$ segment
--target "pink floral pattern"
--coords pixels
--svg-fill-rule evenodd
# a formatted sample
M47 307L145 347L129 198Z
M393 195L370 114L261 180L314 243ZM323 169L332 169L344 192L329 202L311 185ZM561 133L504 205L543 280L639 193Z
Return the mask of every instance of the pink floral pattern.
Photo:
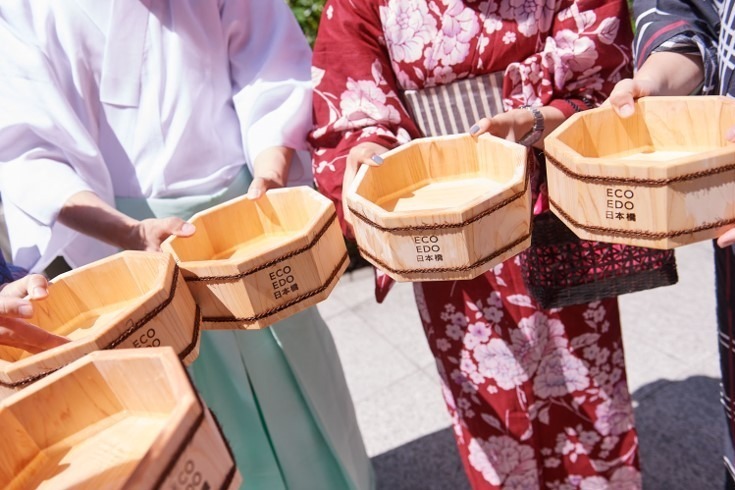
M611 300L548 311L541 310L522 283L519 259L515 257L472 281L414 283L418 310L443 383L442 388L465 469L473 488L550 489L640 488L637 441L625 372L617 303ZM503 104L507 109L526 104L552 105L568 116L589 101L602 102L619 78L629 75L631 34L625 0L328 0L314 51L315 127L311 136L314 168L319 189L334 201L341 218L342 174L349 149L364 140L391 148L421 135L401 100L402 90L425 88L483 74L504 71ZM378 271L376 275L376 297L381 302L393 282Z
M556 488L560 489L613 488L621 481L631 490L641 486L631 399L627 387L617 304L610 300L549 311L539 310L531 298L516 292L523 288L520 271L511 259L501 268L471 281L418 283L414 285L420 315L444 385L444 396L453 422L459 449L474 488Z

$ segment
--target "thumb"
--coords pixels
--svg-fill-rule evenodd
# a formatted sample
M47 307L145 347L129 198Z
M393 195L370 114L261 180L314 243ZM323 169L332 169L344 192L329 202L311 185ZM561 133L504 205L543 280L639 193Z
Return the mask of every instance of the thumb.
M635 113L634 98L631 92L624 92L610 97L610 101L613 109L620 117L625 118L631 117Z
M492 123L490 119L486 117L481 119L469 129L470 136L476 137L491 130Z
M173 235L181 237L187 237L192 235L196 232L196 227L192 224L179 218L173 217L167 219L167 223L165 224L166 232Z
M192 236L196 232L196 228L192 223L184 222L179 228L178 230L174 232L175 235L181 237L185 237Z
M627 118L633 115L635 111L634 103L636 99L646 94L642 93L641 88L637 82L631 79L626 79L621 81L615 86L606 103L609 102L615 112L622 118Z
M247 199L256 200L262 197L267 189L265 181L259 177L255 177L249 187L248 191L246 195Z

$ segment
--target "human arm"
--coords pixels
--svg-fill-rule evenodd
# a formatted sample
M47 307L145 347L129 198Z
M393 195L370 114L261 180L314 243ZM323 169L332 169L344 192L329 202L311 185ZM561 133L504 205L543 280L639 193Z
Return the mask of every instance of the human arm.
M249 187L247 195L249 199L258 199L269 189L283 187L287 184L289 170L294 153L293 149L281 146L264 149L256 156L254 162L254 173L253 180Z
M714 4L706 1L694 2L687 0L670 0L653 5L650 0L639 0L634 3L639 28L635 43L637 71L633 78L620 81L614 89L608 101L616 112L622 117L631 117L634 113L634 99L646 96L705 94L714 93L718 84L718 71L717 50L719 22L719 15ZM735 246L735 227L723 234L716 242L720 247ZM735 125L726 130L725 137L735 143Z
M556 8L544 43L539 51L509 64L505 74L504 99L508 112L478 122L478 134L486 131L517 142L533 128L534 118L530 111L521 108L522 104L538 108L544 119L544 130L534 146L543 148L543 138L574 113L598 105L607 98L616 81L630 73L631 52L629 47L632 38L626 1L568 1L556 2ZM523 35L520 27L517 35Z
M311 179L310 165L294 157L295 151L307 149L306 136L311 126L311 83L310 79L311 53L307 42L293 15L283 1L256 2L241 0L220 0L220 14L223 32L228 52L233 103L240 123L241 136L246 159L254 178L248 193L250 198L257 198L268 189L287 185L290 176L304 182Z
M634 112L634 99L645 96L670 95L690 95L702 84L704 77L704 69L701 57L696 55L674 52L655 52L647 59L632 78L622 80L616 85L608 99L615 111L622 117L630 117Z
M325 5L314 50L314 66L312 72L314 87L314 128L310 135L314 174L319 190L334 202L345 234L351 238L352 232L344 218L349 212L343 204L344 195L360 164L377 165L380 161L379 155L385 151L418 136L419 132L398 96L398 83L391 67L388 53L381 41L383 36L377 2L345 2L330 0Z
M107 203L94 193L89 191L81 191L71 196L64 204L58 215L59 221L70 228L122 249L160 251L160 244L171 235L184 237L192 235L195 231L195 226L176 217L143 219L139 221L122 213Z
M676 0L657 1L651 0L637 0L634 4L634 10L637 17L636 22L639 26L634 43L637 69L634 78L623 80L616 85L609 100L614 110L624 118L633 114L633 100L641 96L670 95L687 95L695 93L700 87L703 94L713 93L717 82L717 47L719 23L719 15L713 2L706 1Z
M18 348L34 353L52 348L67 343L68 339L55 335L24 320L33 315L33 307L31 302L24 298L28 296L34 300L39 300L48 296L48 283L42 275L33 274L0 287L0 344Z
M489 118L481 118L470 130L470 134L477 136L486 132L507 140L515 142L521 142L523 138L531 133L534 127L535 117L533 112L525 108L516 108ZM567 115L556 107L550 105L535 108L543 120L543 130L532 145L543 149L543 139L567 119Z

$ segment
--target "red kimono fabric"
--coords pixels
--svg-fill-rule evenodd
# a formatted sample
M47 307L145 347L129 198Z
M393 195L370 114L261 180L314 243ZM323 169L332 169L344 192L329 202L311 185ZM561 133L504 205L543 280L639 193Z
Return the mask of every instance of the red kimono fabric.
M473 488L558 489L639 488L638 447L626 377L618 311L616 299L545 311L530 297L521 277L519 256L470 281L414 283L416 300L429 345L435 357L461 458ZM503 72L503 102L506 110L526 104L555 106L567 116L590 102L601 103L618 80L630 74L632 36L626 1L516 0L487 1L433 0L327 1L318 35L313 61L315 127L311 135L314 170L319 189L334 201L342 217L341 194L345 160L352 146L369 141L391 148L421 135L402 101L401 91L417 90L496 72ZM391 282L378 273L378 296L385 294Z

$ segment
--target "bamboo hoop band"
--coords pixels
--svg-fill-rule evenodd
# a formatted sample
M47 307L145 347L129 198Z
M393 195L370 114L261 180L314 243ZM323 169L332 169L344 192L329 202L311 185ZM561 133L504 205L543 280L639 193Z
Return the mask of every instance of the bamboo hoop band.
M531 237L531 233L528 233L506 246L484 257L469 266L456 267L421 269L393 269L382 261L365 250L358 246L360 253L383 269L395 274L403 275L417 273L434 273L457 272L462 272L469 271L490 261L520 244Z
M205 411L206 409L198 395L196 396L197 402L200 412L192 425L187 431L182 441L177 447L172 458L169 460L154 486L155 489L160 489L167 477L169 477L179 460L192 440L203 424L205 417ZM194 390L194 388L190 379L190 384Z
M223 483L220 487L221 490L226 490L230 485L235 475L237 468L234 455L225 437L221 426L214 413L205 406L187 370L184 370L187 382L195 395L200 412L196 420L188 430L182 442L177 448L174 455L168 463L155 485L154 488L160 489L166 479L171 473L185 451L204 422L206 411L208 411L215 422L216 429L221 437L232 463Z
M333 270L323 285L309 292L303 294L283 304L271 308L261 313L248 317L219 316L217 317L204 317L202 321L213 323L252 323L272 315L303 301L320 293L327 289L334 282L342 267L349 259L349 255L345 253L338 264Z
M193 333L191 342L178 354L179 359L183 362L188 356L196 347L198 343L200 334L201 324L201 312L199 306L195 304L195 321L193 329Z
M605 185L636 185L650 187L662 187L673 183L677 183L720 174L735 170L735 163L720 167L696 172L676 177L661 179L647 179L627 177L608 177L590 176L577 173L568 168L558 160L546 153L546 160L567 176L575 180L586 183Z
M210 414L215 423L217 429L224 442L226 448L231 460L232 460L233 464L225 478L221 487L220 486L221 490L227 490L231 485L237 471L236 459L232 450L225 436L221 425L215 413L210 410Z
M179 269L175 264L172 283L168 297L154 309L132 325L111 342L98 350L108 350L113 349L150 321L171 303L175 295ZM192 352L196 345L199 337L201 317L198 305L195 305L195 320L193 330L192 340L181 352L176 354L182 361ZM53 369L34 375L30 376L18 381L9 383L0 380L0 386L12 389L27 385L45 377L62 368L70 364L68 363Z
M524 186L522 190L473 217L466 220L460 223L448 223L429 225L418 225L398 227L385 227L376 223L357 211L353 208L348 206L349 211L356 217L370 226L384 232L399 232L422 231L428 231L446 229L461 228L475 222L521 198L527 193L530 177L528 175L524 182Z
M715 222L701 225L697 227L685 230L680 230L668 232L654 232L627 230L622 230L592 225L586 225L581 223L573 218L560 207L556 202L549 198L549 205L566 220L575 227L591 232L601 233L609 235L652 240L671 238L675 238L684 235L695 233L733 224L735 224L735 218L727 220L719 220Z
M253 268L247 271L232 275L214 276L207 276L201 277L197 276L191 277L185 277L185 282L221 282L236 281L277 264L288 259L300 254L313 248L316 244L327 231L332 223L337 219L337 214L333 213L325 224L308 244L296 250L290 252L280 257L271 260L259 266Z
M220 488L221 490L225 490L229 489L231 485L237 471L237 467L233 462L233 464L227 474L224 481ZM228 449L229 451L229 445L227 445ZM234 457L233 460L234 462Z

